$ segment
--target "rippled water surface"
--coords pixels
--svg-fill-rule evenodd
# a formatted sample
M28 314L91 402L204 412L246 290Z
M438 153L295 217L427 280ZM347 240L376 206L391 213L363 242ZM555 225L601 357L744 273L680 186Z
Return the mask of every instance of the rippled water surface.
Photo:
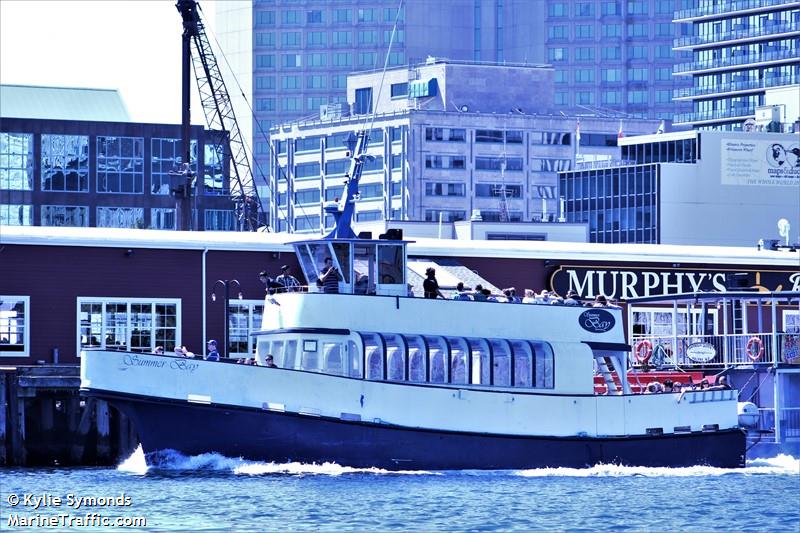
M145 517L147 526L115 530L184 531L390 530L419 531L444 530L667 530L796 531L800 522L800 460L787 456L750 461L746 469L734 470L700 467L672 469L601 466L590 469L546 469L515 471L397 472L346 468L335 465L268 464L228 458L213 454L190 457L167 453L156 466L147 467L140 450L116 468L46 469L14 469L1 471L0 530L8 530L10 515L32 519L63 514L85 519L89 512L108 517ZM68 507L68 495L90 497L117 496L123 493L130 498L130 506L104 505ZM24 501L25 494L61 496L63 505L33 508L34 500ZM21 497L20 503L12 507L13 495ZM111 530L92 526L88 530Z

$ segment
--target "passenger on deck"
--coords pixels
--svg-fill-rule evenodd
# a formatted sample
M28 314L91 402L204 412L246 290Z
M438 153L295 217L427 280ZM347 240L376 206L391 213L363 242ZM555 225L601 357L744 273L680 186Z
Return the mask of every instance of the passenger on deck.
M565 306L566 305L571 306L576 306L581 305L577 298L579 297L575 291L570 289L567 293L565 298L563 302Z
M484 290L481 284L477 284L473 292L472 293L472 299L476 301L486 301L487 299L486 294L485 296Z
M498 302L498 301L497 297L493 295L490 289L483 289L483 294L485 295L487 303L488 302Z
M458 282L456 289L456 293L453 297L454 300L462 300L467 301L472 300L472 298L467 290L466 290L463 282Z
M664 381L663 388L663 392L668 393L672 393L673 391L673 384L672 380L668 379Z
M428 299L445 298L441 292L435 276L435 269L429 266L426 270L426 278L423 283L424 297Z
M164 350L163 346L156 346L152 353L158 355L162 355L164 354Z
M184 346L176 346L174 350L176 356L193 358L195 354L187 350L188 349Z
M547 290L543 289L536 297L534 303L537 304L550 304L551 301Z
M531 304L535 303L535 292L531 289L525 289L524 293L524 297L521 302L527 304Z
M676 393L681 393L683 390L683 386L681 382L675 382L673 385L673 392Z
M217 341L213 339L208 341L207 345L207 349L208 353L205 358L208 361L219 361L220 357L219 353L217 350Z
M270 277L266 271L261 271L258 276L259 280L265 285L265 289L268 294L274 294L276 288L282 288L283 286L276 283L274 279Z
M414 287L413 284L409 283L407 283L407 296L412 298L415 297L414 290L413 291Z
M341 279L341 275L336 267L333 266L332 257L326 257L324 261L324 266L320 272L319 281L321 282L324 294L325 293L339 294L339 280Z
M548 302L552 305L553 304L562 305L564 302L562 298L554 291L549 291L548 296L550 301Z
M699 386L699 390L706 390L709 388L709 384L708 380L704 378L700 383Z
M295 277L290 274L290 266L284 264L281 268L281 274L275 278L274 282L281 287L275 292L296 292L300 290L300 283Z
M265 357L265 362L264 366L268 368L277 368L277 366L274 362L274 360L273 355L269 354L268 353Z
M658 381L654 381L648 384L644 394L656 394L664 392L664 388L662 384Z
M516 290L514 287L510 287L502 290L503 293L506 299L506 303L520 303L521 301L516 295Z
M608 303L606 298L603 294L598 294L595 299L595 300L592 305L592 307L607 307Z
M726 375L718 376L717 384L708 390L729 390L732 388L729 383Z

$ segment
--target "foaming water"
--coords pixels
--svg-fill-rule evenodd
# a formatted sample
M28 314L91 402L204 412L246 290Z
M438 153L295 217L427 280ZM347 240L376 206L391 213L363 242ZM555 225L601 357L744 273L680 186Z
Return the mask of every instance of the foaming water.
M538 469L489 471L471 470L439 472L423 471L393 471L377 468L355 468L328 462L320 464L260 462L228 457L215 453L208 453L192 456L186 456L174 450L164 450L146 456L140 446L116 468L119 472L142 475L149 472L168 471L212 471L246 476L287 475L295 476L306 475L338 476L358 474L375 475L507 475L533 478L556 477L588 478L603 477L715 477L729 475L800 475L800 460L789 455L781 454L775 457L749 460L745 469L731 469L703 466L673 468L663 467L640 467L603 464L588 468L542 468Z

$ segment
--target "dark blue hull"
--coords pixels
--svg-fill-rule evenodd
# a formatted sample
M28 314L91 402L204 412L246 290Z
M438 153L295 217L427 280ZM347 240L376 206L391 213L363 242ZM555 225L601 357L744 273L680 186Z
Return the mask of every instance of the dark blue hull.
M549 467L585 467L603 463L656 467L674 467L702 465L730 468L744 467L745 433L739 430L731 430L655 436L594 438L562 438L507 436L411 429L386 425L347 421L237 407L170 402L144 398L120 397L112 393L87 391L87 393L107 400L133 420L145 453L173 449L187 455L216 452L226 456L273 462L333 463L355 467L375 467L393 470L521 469Z

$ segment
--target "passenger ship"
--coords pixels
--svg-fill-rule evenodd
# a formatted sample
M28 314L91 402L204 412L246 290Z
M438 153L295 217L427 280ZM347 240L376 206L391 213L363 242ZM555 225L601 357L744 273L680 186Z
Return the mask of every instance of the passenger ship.
M670 467L702 464L723 467L744 466L745 434L738 424L736 390L689 391L670 394L633 394L626 375L630 346L626 344L621 309L413 298L406 295L406 241L388 233L379 239L357 239L350 226L362 159L354 157L346 195L336 212L336 229L324 239L293 243L310 290L266 295L262 329L257 332L256 366L128 352L83 351L80 384L83 394L107 400L132 419L146 453L172 449L188 455L208 452L263 461L333 462L346 466L409 470L585 467L602 463ZM329 256L341 273L338 294L323 293L317 286L320 267ZM604 378L608 394L595 394L595 368ZM266 354L273 355L277 368L263 367ZM355 153L366 139L361 133Z

